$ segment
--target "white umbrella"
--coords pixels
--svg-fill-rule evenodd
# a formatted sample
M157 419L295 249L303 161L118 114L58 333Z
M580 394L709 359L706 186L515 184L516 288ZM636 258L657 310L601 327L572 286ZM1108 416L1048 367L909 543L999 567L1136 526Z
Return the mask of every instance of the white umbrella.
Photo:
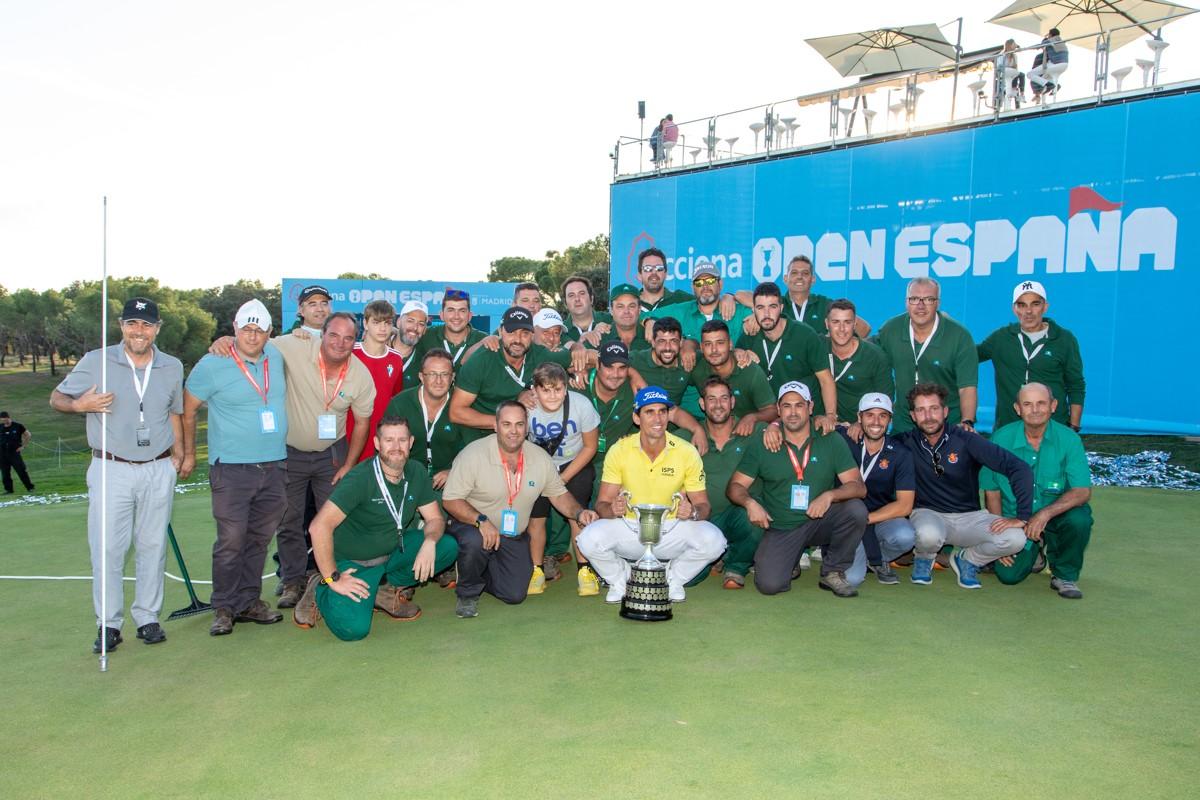
M804 40L819 53L843 76L876 74L937 67L956 60L956 47L943 36L937 25L925 24L893 28L884 28L854 33L815 38Z
M1070 43L1094 50L1097 44L1096 36L1112 31L1110 49L1114 50L1145 35L1154 36L1156 29L1175 19L1193 13L1196 9L1157 0L1018 0L990 19L992 23L1044 36L1052 28L1057 28L1063 39L1087 38L1077 39Z

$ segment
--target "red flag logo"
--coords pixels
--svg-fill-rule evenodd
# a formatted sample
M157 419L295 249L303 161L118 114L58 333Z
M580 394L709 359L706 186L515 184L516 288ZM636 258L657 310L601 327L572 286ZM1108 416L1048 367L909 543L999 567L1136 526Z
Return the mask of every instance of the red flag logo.
M1088 211L1093 210L1102 212L1115 210L1121 207L1122 203L1111 202L1089 187L1079 186L1070 189L1069 200L1069 218L1081 211Z

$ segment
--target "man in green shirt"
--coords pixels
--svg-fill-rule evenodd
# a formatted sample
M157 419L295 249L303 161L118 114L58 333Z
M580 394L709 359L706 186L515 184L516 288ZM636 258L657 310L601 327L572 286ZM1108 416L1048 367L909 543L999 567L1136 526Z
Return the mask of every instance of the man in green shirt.
M406 419L386 416L379 422L375 435L376 457L358 464L338 484L309 527L318 572L311 577L294 613L297 626L311 629L322 617L336 637L344 641L360 640L369 634L374 607L399 620L416 619L421 609L409 600L411 588L449 567L458 555L455 540L443 536L446 524L425 468L408 458L413 440ZM424 521L423 533L412 524L418 510Z
M644 328L639 324L640 308L637 288L630 284L619 284L612 289L610 296L610 310L613 327L601 337L601 343L617 340L621 341L631 353L650 349L650 343L645 334Z
M444 292L440 317L443 324L426 330L417 347L423 353L435 349L443 349L451 355L452 367L456 371L463 365L467 351L485 338L486 334L472 327L471 322L472 317L469 292L448 287ZM405 389L416 384L405 383Z
M758 332L751 334L742 334L738 342L738 348L753 353L766 373L773 394L787 382L798 381L806 384L814 398L814 421L821 432L830 432L836 427L837 417L832 412L837 406L835 381L828 368L825 349L819 336L806 326L783 316L781 295L778 286L768 281L757 285L753 295L753 314Z
M750 315L750 310L733 302L722 305L722 278L716 267L711 262L697 261L692 273L692 284L694 295L694 303L678 303L664 307L660 306L645 314L644 324L650 325L649 320L659 319L669 316L677 319L680 323L684 339L691 342L683 351L684 364L687 369L693 368L696 355L696 345L700 338L700 329L705 322L714 319L724 319L732 330L741 330L744 319Z
M738 366L733 357L729 329L722 320L711 320L701 327L701 349L703 358L690 373L690 380L699 393L708 379L714 376L722 378L731 389L734 400L733 415L739 418L733 432L742 437L752 432L756 424L773 422L777 417L774 396L765 374L757 364L750 364L745 367Z
M1015 409L1019 388L1034 381L1050 388L1057 406L1052 419L1078 432L1081 422L1085 391L1083 365L1078 342L1073 334L1044 316L1048 306L1045 287L1038 281L1024 281L1015 287L1013 293L1013 310L1019 322L1000 327L988 336L978 347L979 362L991 360L994 366L996 394L995 431L1019 419Z
M598 347L600 340L612 330L613 318L607 313L594 310L594 289L590 280L586 276L572 275L565 279L560 287L568 316L564 321L564 341L580 342L594 349Z
M416 386L417 375L424 350L421 343L428 328L429 319L428 308L423 301L410 300L404 304L395 319L396 333L392 342L392 347L401 357L403 366L402 373L402 387Z
M890 398L894 396L895 390L891 364L886 354L875 343L856 337L855 330L857 317L855 303L846 299L837 299L830 304L826 321L828 335L824 340L829 367L837 388L837 418L840 423L851 425L858 421L860 399L866 394L878 393Z
M901 433L914 427L906 397L909 390L917 384L940 384L950 390L946 403L949 410L947 425L959 425L970 432L974 430L977 408L978 358L974 341L966 328L939 311L940 287L936 280L922 276L909 282L906 293L907 312L892 318L883 325L877 336L877 343L891 361L895 377L896 399L893 433Z
M1057 402L1048 386L1031 382L1019 390L1016 410L1021 419L995 431L991 442L1010 451L1030 465L1034 474L1033 514L1023 529L1028 540L1023 551L995 562L995 573L1002 584L1017 584L1033 571L1043 545L1052 575L1050 586L1063 598L1082 599L1082 593L1077 584L1093 523L1090 507L1091 481L1087 457L1079 435L1066 426L1052 419ZM1013 518L1017 504L1008 478L985 468L980 474L980 487L985 493L986 507L991 513Z
M389 417L397 417L408 420L413 441L411 459L425 467L430 472L433 489L440 492L444 484L454 457L463 445L460 426L451 423L448 414L449 398L454 379L450 353L440 348L428 350L423 356L419 374L420 384L406 389L391 399L384 413Z
M702 384L700 401L705 414L704 424L709 446L703 458L707 491L711 505L710 519L723 533L728 544L723 560L723 587L734 591L743 588L757 548L762 537L762 529L751 524L744 508L729 501L726 493L730 480L740 464L743 455L752 438L761 438L764 425L755 425L748 435L737 435L733 390L724 378L713 374ZM701 582L709 571L704 570L692 581L691 585Z
M783 310L785 318L797 322L802 322L818 335L822 335L826 332L824 323L832 298L810 291L816 279L812 263L808 256L800 254L791 259L782 278L788 294L784 297ZM872 326L864 320L858 319L856 323L856 333L861 339L869 335ZM744 305L753 307L753 299L747 290L737 292L737 300ZM747 333L754 333L748 324Z
M868 513L863 501L867 489L845 441L840 434L818 434L810 427L811 402L808 387L797 381L780 387L777 406L784 440L778 452L771 452L758 437L749 443L726 491L730 500L745 509L751 523L765 530L754 556L756 588L763 594L776 594L790 590L793 572L807 546L825 546L819 585L839 597L855 597L858 591L846 580L845 571L854 563L855 553L865 531ZM761 491L753 498L749 490L756 481L761 481Z
M692 295L684 291L664 288L667 268L665 254L659 248L649 248L639 253L637 265L638 278L644 289L638 294L641 313L647 313L661 307L692 301Z
M669 413L669 421L673 426L689 430L691 442L700 454L704 454L707 443L704 432L694 416L680 406L690 386L690 372L681 365L680 359L682 335L679 322L671 316L653 321L652 349L632 353L629 362L629 379L635 392L647 386L656 386L664 390L672 402ZM699 414L698 403L696 409Z

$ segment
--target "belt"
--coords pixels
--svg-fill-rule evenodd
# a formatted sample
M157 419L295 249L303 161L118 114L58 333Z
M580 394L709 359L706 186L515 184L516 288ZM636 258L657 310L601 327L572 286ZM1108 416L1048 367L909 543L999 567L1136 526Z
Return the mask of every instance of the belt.
M153 458L145 460L133 460L127 459L96 449L91 450L93 457L109 460L116 462L134 464L145 464L164 459L170 457L172 450L169 448Z

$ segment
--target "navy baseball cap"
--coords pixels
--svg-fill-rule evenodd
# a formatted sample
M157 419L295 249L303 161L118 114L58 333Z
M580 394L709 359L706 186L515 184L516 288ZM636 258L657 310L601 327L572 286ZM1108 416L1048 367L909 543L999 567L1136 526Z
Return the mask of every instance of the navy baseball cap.
M128 300L125 304L120 318L125 321L138 320L153 324L157 324L160 320L158 308L154 301L141 297L136 297Z
M602 343L598 358L600 364L606 366L610 366L614 364L629 364L629 350L623 342L615 340Z
M509 333L521 330L533 331L533 317L527 309L519 306L513 306L508 309L502 317L501 328Z
M328 301L333 299L330 293L324 286L314 284L304 287L301 292L298 299L298 304L302 304L315 295L324 295Z
M635 399L635 410L639 411L646 406L656 404L662 404L669 408L673 407L674 404L664 389L657 386L646 386L637 392Z

